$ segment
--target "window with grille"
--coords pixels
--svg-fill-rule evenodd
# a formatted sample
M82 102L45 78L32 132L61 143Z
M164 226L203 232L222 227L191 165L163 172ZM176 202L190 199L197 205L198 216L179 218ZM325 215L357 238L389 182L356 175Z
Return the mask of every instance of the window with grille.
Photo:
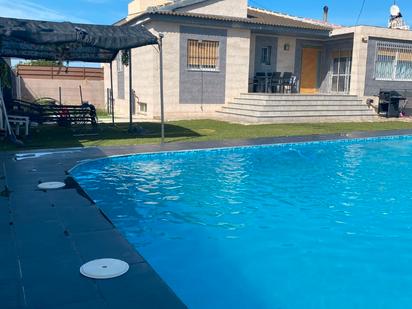
M218 70L219 62L219 41L202 41L189 39L187 47L187 66L189 69L200 70Z
M412 81L412 44L403 43L383 42L378 42L377 44L375 60L375 79L380 80L407 81Z

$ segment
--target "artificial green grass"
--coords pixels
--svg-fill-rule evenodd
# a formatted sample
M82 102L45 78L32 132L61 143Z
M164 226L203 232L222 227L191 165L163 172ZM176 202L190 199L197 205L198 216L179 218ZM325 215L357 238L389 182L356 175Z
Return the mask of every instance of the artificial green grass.
M355 131L370 131L385 130L412 129L412 122L393 121L350 123L322 123L298 124L242 125L212 120L193 120L185 121L167 122L166 127L166 142L207 141L215 140L244 139L264 137L273 137L341 133L347 133ZM100 124L97 131L83 128L64 128L52 125L39 127L31 130L31 137L23 140L25 147L17 147L5 141L0 144L0 151L23 149L100 146L119 146L145 144L155 144L160 142L160 123L136 123L134 127L139 127L143 130L137 130L133 133L128 133L128 124L117 124L115 128L108 124Z

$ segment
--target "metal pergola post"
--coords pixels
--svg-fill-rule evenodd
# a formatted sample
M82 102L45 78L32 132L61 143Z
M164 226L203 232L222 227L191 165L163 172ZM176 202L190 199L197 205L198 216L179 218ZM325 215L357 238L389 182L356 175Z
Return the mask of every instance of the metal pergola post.
M110 99L109 99L112 116L112 124L114 127L115 123L115 117L114 108L113 91L113 64L112 66L113 61L111 61L110 64Z
M132 52L131 48L128 52L128 56L129 76L129 132L132 132L133 128L133 102L134 98L133 91L132 78L133 80L132 71Z
M159 83L160 87L160 100L161 120L161 143L163 144L165 140L165 126L164 105L164 93L163 72L163 42L164 34L160 32L159 37L158 43L159 49L159 69L160 79Z

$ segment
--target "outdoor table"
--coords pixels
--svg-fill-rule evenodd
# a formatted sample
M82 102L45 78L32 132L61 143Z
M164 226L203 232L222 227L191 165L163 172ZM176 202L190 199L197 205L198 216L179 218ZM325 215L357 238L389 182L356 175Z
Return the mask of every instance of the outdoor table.
M269 82L271 78L271 77L267 76L255 76L256 81L257 79L258 89L258 93L262 84L264 87L262 92L266 92L265 93L269 92Z

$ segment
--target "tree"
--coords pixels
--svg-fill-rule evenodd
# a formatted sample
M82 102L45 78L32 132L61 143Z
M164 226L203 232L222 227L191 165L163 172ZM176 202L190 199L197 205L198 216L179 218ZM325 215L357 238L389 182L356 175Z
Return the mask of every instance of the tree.
M62 65L57 61L43 60L30 60L21 64L33 66L60 66Z
M10 88L11 86L11 77L10 79L11 74L11 70L8 64L1 58L0 59L0 82L3 88Z

